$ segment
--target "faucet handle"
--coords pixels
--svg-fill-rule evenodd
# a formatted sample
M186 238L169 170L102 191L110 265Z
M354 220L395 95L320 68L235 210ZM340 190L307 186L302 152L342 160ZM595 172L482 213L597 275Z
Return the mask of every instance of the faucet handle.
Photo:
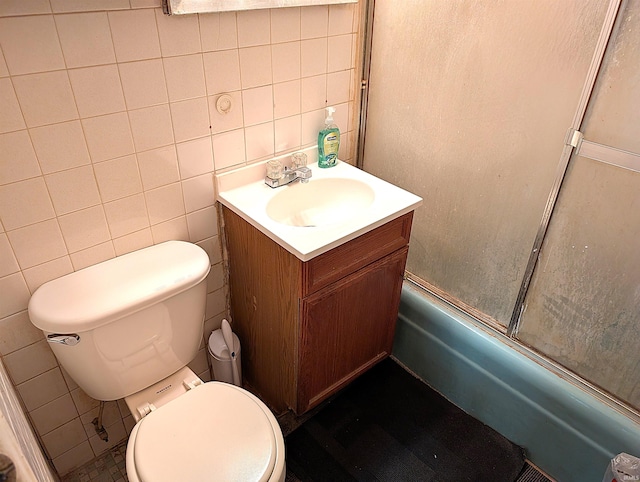
M307 165L307 157L306 153L302 152L296 152L291 155L292 165L292 169L296 170Z
M267 174L267 178L274 180L277 180L283 177L283 165L279 160L273 159L266 163Z

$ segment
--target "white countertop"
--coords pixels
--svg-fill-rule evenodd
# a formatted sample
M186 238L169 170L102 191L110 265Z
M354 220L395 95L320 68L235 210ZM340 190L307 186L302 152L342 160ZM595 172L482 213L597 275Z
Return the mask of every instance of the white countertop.
M375 196L372 204L349 219L321 226L291 226L274 221L267 215L266 204L282 190L289 189L291 185L274 188L267 186L264 181L266 171L265 163L259 163L224 173L215 175L217 200L273 240L303 261L307 261L415 209L422 204L422 198L339 160L337 165L331 168L320 169L315 162L307 164L313 174L309 184L320 179L341 178L354 179L365 183L373 189ZM305 150L310 160L315 159L317 150L313 148ZM280 157L284 163L288 163L288 155Z

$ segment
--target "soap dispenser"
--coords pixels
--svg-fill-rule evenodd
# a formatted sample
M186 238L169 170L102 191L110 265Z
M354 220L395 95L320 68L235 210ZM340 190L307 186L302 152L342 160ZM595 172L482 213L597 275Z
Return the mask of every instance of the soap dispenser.
M319 156L318 161L318 167L323 168L327 168L335 166L337 161L340 139L340 133L339 128L335 124L333 118L333 113L335 112L335 108L331 107L326 107L327 115L325 122L325 127L318 133L318 152Z

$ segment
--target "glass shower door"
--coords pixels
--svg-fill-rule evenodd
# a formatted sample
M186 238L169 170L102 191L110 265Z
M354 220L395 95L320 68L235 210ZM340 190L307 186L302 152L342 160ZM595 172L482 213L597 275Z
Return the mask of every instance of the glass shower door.
M527 296L517 337L521 340L640 411L640 236L640 0L628 1L619 16L614 34L609 44L581 129L584 138L570 163Z
M375 2L371 64L363 169L424 197L424 205L415 212L407 270L429 288L503 331L509 323L529 257L564 146L566 132L572 121L608 5L600 0L524 2L493 2L428 0L399 2L380 0Z

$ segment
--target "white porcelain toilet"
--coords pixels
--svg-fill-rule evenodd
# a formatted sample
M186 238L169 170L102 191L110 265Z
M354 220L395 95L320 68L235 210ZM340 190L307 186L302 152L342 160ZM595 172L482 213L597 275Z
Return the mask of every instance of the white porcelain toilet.
M206 279L210 266L208 255L199 247L188 242L170 241L121 256L75 272L44 284L35 292L29 303L29 313L32 323L43 331L61 365L84 391L93 398L106 401L124 398L137 423L131 433L127 447L126 466L129 480L145 482L174 481L285 481L284 440L278 423L266 405L248 391L230 384L219 382L204 383L186 366L196 355L202 341L206 294Z

